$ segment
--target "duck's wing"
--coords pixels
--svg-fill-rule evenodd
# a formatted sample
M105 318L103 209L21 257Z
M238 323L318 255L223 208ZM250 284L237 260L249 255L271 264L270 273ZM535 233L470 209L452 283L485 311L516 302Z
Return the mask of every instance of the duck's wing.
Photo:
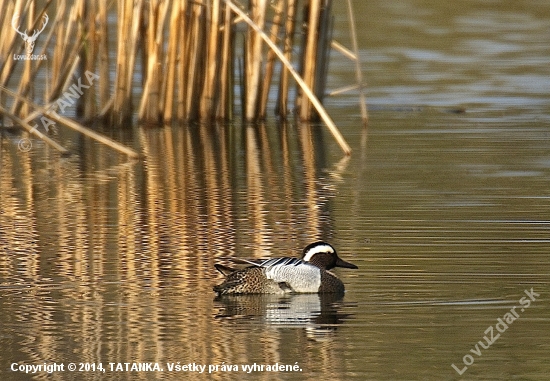
M261 267L261 264L267 260L265 259L257 259L239 258L231 258L231 262L234 262L232 263L243 265L243 264L256 266Z
M270 259L264 258L248 258L226 257L219 257L215 259L217 262L222 264L226 267L231 267L231 265L245 265L260 266L261 264Z
M296 266L302 264L309 264L298 258L286 257L281 258L261 258L257 259L239 258L230 258L231 262L235 264L244 264L251 265L257 267L264 267L266 268L279 265L285 266L283 265Z
M238 271L237 270L227 266L220 264L214 264L215 267L222 275L227 276L232 273L236 271Z
M266 268L270 268L278 266L299 266L304 265L311 266L310 264L302 260L297 258L287 257L283 257L281 258L275 258L263 260L257 264L257 266Z

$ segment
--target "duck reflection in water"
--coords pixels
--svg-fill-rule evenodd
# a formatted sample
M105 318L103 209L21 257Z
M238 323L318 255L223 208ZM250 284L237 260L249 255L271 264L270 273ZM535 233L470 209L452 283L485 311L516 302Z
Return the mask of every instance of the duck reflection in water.
M219 312L215 317L222 320L247 324L254 322L280 328L305 328L309 339L318 341L327 338L350 314L341 313L343 293L325 293L323 294L292 294L280 295L266 294L244 295L225 295L216 297L215 302L219 308Z

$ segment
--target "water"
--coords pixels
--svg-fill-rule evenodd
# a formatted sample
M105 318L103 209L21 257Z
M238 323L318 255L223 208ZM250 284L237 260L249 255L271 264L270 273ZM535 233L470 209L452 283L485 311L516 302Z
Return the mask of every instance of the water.
M377 380L504 379L545 380L550 371L549 348L550 147L549 44L550 7L544 2L518 1L445 3L413 0L397 2L373 1L356 4L370 111L369 129L361 128L355 94L327 100L327 107L354 151L346 159L323 126L268 123L254 126L231 125L202 128L139 128L133 133L113 136L145 152L145 160L131 162L109 149L60 130L59 140L78 154L63 159L36 140L28 155L17 151L18 136L7 135L1 142L0 159L0 374L5 380L50 379L259 379L370 379ZM360 270L336 270L348 289L344 299L311 296L215 298L211 288L222 279L213 266L219 258L230 256L251 257L298 255L302 247L316 239L330 240L342 258L358 265ZM353 65L334 53L328 87L350 84ZM65 372L28 375L8 370L12 364L65 363ZM158 362L164 372L117 372L114 363ZM286 372L227 370L227 365L254 365L295 365L300 369ZM206 365L205 375L169 372L167 363ZM68 363L102 363L105 371L67 372ZM337 22L335 35L346 43L346 24Z

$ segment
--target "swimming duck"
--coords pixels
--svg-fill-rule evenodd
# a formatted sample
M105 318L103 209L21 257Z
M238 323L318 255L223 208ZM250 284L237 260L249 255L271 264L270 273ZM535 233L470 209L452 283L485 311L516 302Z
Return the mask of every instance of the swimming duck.
M341 280L328 270L338 267L357 269L357 266L339 258L334 247L325 242L319 241L305 246L301 259L285 257L269 259L260 261L240 260L251 265L243 269L238 270L219 264L215 265L216 269L226 277L225 281L213 288L218 295L235 294L273 294L296 293L343 293L345 289Z

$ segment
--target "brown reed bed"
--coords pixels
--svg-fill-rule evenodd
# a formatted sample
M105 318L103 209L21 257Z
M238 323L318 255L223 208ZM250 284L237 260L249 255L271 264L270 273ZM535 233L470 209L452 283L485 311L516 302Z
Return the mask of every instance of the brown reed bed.
M56 107L56 101L64 96L73 81L87 73L93 73L100 79L80 94L75 101L76 116L86 120L99 118L115 128L129 125L137 118L140 122L156 124L196 120L207 121L233 118L238 111L245 121L263 120L271 111L282 119L295 115L302 120L323 119L344 151L349 154L350 149L321 104L325 88L331 37L331 0L251 0L238 2L231 0L121 0L117 2L106 2L102 0L77 0L69 3L63 0L0 0L0 24L4 25L0 42L0 89L11 88L20 96L11 100L10 114L21 119L34 110L21 97L34 101L42 99L46 106ZM46 17L47 25L37 40L34 54L47 55L47 60L15 60L13 56L23 54L26 47L21 34L6 25L27 23L18 30L39 31ZM0 91L0 104L5 111L8 107L8 94ZM116 27L110 21L116 17Z

